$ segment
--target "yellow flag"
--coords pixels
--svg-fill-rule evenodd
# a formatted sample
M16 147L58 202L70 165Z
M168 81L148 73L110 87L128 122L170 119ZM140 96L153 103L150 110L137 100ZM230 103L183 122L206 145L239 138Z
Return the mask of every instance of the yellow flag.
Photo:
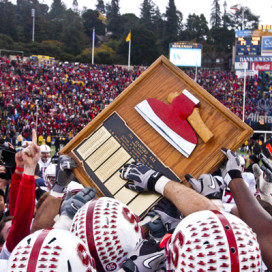
M102 21L103 22L107 21L107 19L99 10L98 12L99 14L98 19Z
M126 38L126 42L129 42L131 39L131 31L130 31L127 36Z

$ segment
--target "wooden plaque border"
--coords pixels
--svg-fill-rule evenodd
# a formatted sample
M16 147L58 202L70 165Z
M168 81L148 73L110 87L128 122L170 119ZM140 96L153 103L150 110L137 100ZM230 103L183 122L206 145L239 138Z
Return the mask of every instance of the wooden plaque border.
M218 168L225 158L221 151L222 146L235 151L253 134L253 130L237 116L222 104L181 70L170 62L166 57L160 56L155 62L132 83L108 106L101 112L65 146L62 149L59 153L68 155L75 159L78 165L74 171L75 175L83 185L96 187L99 196L103 196L103 194L84 169L82 161L80 161L73 150L103 124L103 123L113 112L117 112L125 121L126 123L156 156L179 177L181 181L185 182L184 175L189 173L197 178L203 173L208 173ZM201 116L214 135L213 139L205 144L199 138L197 146L188 159L176 150L165 140L138 114L134 108L138 103L148 98L156 98L166 103L169 92L184 90L182 89L187 89L201 101L199 107Z

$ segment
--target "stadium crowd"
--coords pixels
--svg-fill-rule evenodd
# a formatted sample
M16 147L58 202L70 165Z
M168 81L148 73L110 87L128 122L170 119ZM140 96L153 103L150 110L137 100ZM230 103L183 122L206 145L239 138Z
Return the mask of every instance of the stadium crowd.
M238 116L242 119L243 103L243 78L237 78L234 71L229 72L223 71L216 71L206 70L198 72L200 73L197 82L205 89ZM272 82L264 73L260 73L259 76L247 77L246 86L246 94L245 111L247 116L251 113L257 113L261 115L265 114L270 115L271 113L271 107L272 99L271 101ZM195 75L191 75L192 78Z
M22 138L27 140L31 139L31 129L37 124L37 133L49 146L53 141L58 146L64 144L75 135L146 69L142 67L134 67L132 71L116 65L94 65L67 63L48 65L40 65L34 62L11 61L7 58L1 56L0 61L0 105L1 133L7 137L14 145L18 142L19 135L19 145ZM198 70L197 82L205 89L242 119L243 79L237 77L234 72L203 70ZM272 82L263 73L258 76L247 78L246 87L246 115L254 113L271 115L271 101ZM188 71L188 76L195 78L194 72Z
M1 133L9 137L14 145L17 138L21 134L24 139L29 140L31 137L31 129L37 124L37 133L45 139L49 136L53 138L59 137L58 141L70 139L75 134L76 134L106 106L110 103L136 78L140 75L143 69L136 67L131 71L118 66L108 65L94 65L58 64L50 66L37 64L32 62L13 62L6 58L0 58L1 63L0 74L0 99Z

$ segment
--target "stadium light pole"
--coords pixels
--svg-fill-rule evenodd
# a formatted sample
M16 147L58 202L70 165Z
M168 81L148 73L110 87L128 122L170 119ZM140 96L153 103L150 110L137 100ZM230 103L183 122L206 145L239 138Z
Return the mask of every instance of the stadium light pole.
M95 28L93 28L92 39L92 66L94 63L94 54L95 40Z
M197 82L197 66L198 56L196 59L195 73L195 82Z
M32 35L32 42L34 42L35 38L34 39L35 35L35 9L31 9L31 15L33 19Z
M244 30L244 8L245 7L241 6L242 12L242 30Z
M245 106L246 90L246 72L248 65L247 61L244 60L243 63L244 73L244 77L243 92L243 115L242 119L243 117L243 123L245 120Z
M131 39L130 37L129 43L129 47L128 60L128 68L130 68L130 64L131 54Z

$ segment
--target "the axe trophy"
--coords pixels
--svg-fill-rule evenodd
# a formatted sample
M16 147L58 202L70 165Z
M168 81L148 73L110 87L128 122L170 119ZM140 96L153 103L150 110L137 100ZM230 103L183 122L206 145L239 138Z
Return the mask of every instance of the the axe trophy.
M163 137L180 152L187 158L188 158L196 146L197 140L196 132L205 144L213 137L213 134L205 124L200 116L199 109L197 106L200 101L187 90L185 88L181 93L177 92L169 94L168 99L169 105L159 100L152 98L144 100L135 106L135 108L142 117Z

